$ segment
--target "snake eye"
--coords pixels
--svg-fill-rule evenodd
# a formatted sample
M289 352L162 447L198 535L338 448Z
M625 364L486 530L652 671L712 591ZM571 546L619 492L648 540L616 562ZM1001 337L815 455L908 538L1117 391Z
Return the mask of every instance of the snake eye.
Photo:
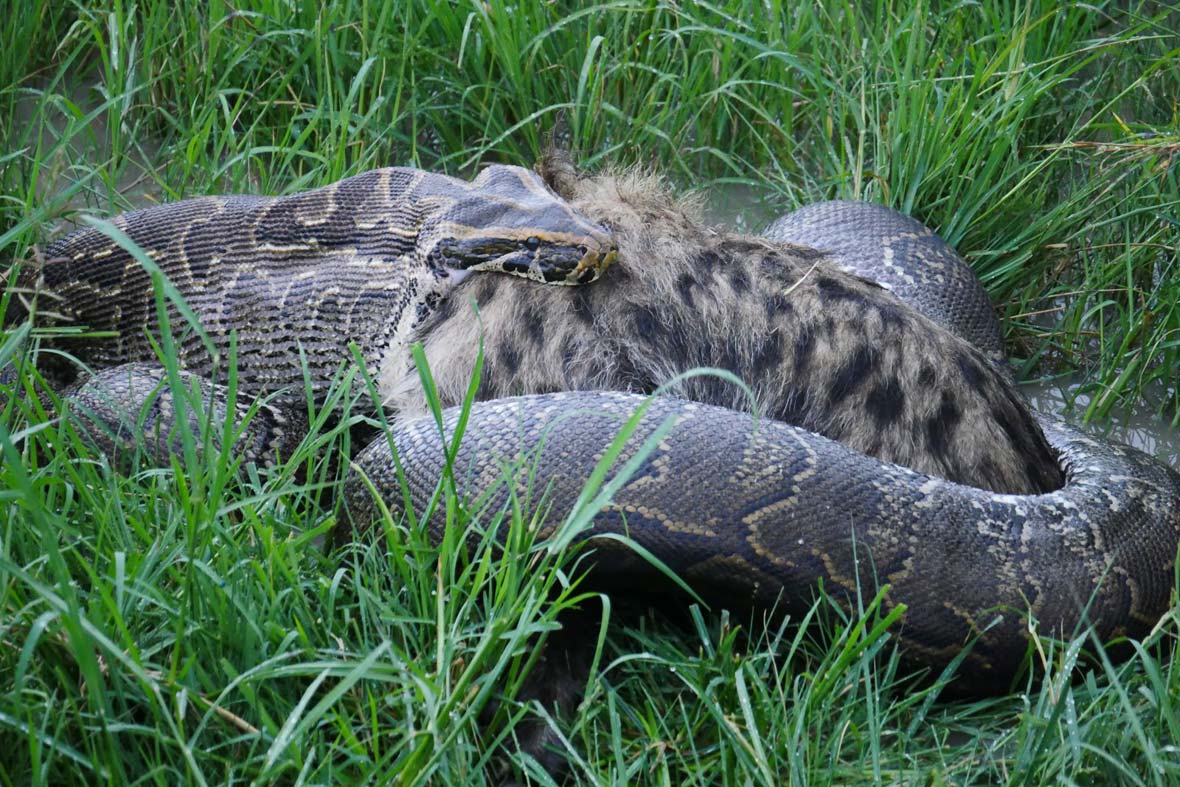
M525 248L531 251L536 251L539 247L541 243L540 239L535 236L531 236L524 241Z

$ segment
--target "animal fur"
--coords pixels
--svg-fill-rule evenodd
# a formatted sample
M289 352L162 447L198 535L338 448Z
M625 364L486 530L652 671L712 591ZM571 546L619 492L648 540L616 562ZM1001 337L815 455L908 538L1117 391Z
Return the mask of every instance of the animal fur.
M1035 493L1059 488L1063 480L1055 456L1019 396L978 350L915 312L883 288L839 270L824 253L708 228L692 200L674 199L656 178L634 173L580 179L559 166L550 173L550 185L592 219L611 227L619 247L619 261L595 284L573 288L547 287L500 276L477 276L463 283L419 331L443 405L459 404L467 388L482 336L486 351L478 394L479 399L566 390L606 389L651 392L687 370L705 366L729 370L748 384L753 395L714 375L676 381L666 390L693 400L757 412L826 435L864 453L932 475L1000 492ZM414 370L383 383L391 406L403 418L425 413L425 401Z

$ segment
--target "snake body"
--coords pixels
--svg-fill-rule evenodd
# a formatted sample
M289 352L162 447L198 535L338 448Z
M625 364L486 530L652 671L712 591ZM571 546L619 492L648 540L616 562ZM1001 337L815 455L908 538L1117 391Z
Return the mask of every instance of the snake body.
M626 535L700 589L732 602L794 604L811 599L817 584L850 604L887 583L886 607L906 606L900 641L911 658L939 668L977 639L960 672L1007 680L1027 655L1030 614L1040 632L1068 636L1088 622L1102 639L1146 633L1171 603L1180 530L1180 474L1138 451L1084 436L1052 419L1017 421L1027 408L983 353L925 316L890 312L896 295L840 271L849 267L885 279L855 257L892 265L908 278L978 286L965 264L936 236L897 212L850 202L823 207L840 227L835 245L822 218L789 219L777 228L780 238L834 251L822 254L699 229L665 197L627 179L586 180L568 195L579 210L611 227L620 246L620 264L597 285L560 292L487 280L464 285L480 304L485 327L513 317L527 329L510 354L488 343L480 393L494 401L474 404L453 466L461 490L495 510L507 497L545 489L549 528L563 522L620 426L641 408L642 396L569 389L601 388L647 392L697 364L728 368L750 384L762 418L736 411L750 404L736 387L709 377L678 381L643 414L615 472L663 422L672 426L583 536L602 554L593 576L606 587L667 587L662 576L602 534ZM470 323L456 297L421 329L437 388L444 400L464 391L473 357L462 352ZM412 504L421 507L436 488L443 455L439 428L429 419L404 424L393 440L408 478ZM388 445L379 441L359 456L356 464L395 510L402 500ZM989 303L964 317L930 312L998 352L998 333ZM375 516L367 490L354 481L347 498L360 526ZM852 386L841 372L866 343L874 347ZM817 339L829 329L833 369L816 368ZM422 405L408 382L393 403L409 413ZM559 328L582 311L584 344ZM1015 477L991 478L991 461L1012 463ZM971 411L970 417L944 418L947 402ZM898 381L888 415L877 404ZM450 411L443 432L450 435L458 411ZM904 464L935 466L935 473L899 467ZM997 433L970 430L999 422ZM1065 473L1053 478L1041 462ZM844 419L847 408L865 417ZM1011 494L1022 483L1031 493Z
M984 352L910 309L884 288L840 270L839 250L821 253L823 232L786 244L713 232L676 204L623 179L602 178L575 185L551 176L560 198L523 170L496 171L470 184L411 171L381 170L305 195L283 198L206 198L127 215L117 221L171 279L219 349L237 331L244 391L281 395L303 387L302 349L314 387L324 391L353 339L391 407L409 415L422 408L403 347L410 338L425 340L444 403L465 391L480 332L466 299L479 301L489 349L480 395L455 464L465 492L497 503L529 487L504 469L528 457L533 489L547 489L551 524L562 520L616 432L650 392L685 369L704 364L725 367L751 382L760 420L739 410L750 405L741 391L712 377L682 380L643 413L623 458L667 422L652 451L583 536L624 533L687 579L736 602L808 599L817 581L845 599L888 582L887 606L906 605L901 641L911 655L941 665L978 636L967 670L1009 675L1025 654L1029 612L1051 633L1068 633L1088 621L1102 637L1144 633L1168 606L1180 533L1180 475L1136 451L1092 440L1045 421L1045 435ZM39 286L67 316L120 335L87 359L120 364L74 395L112 426L124 411L146 415L162 433L170 429L171 408L159 390L165 375L146 358L153 300L149 277L106 238L88 229L49 248ZM393 434L415 506L433 494L444 454L434 422L407 420ZM403 500L388 442L377 439L356 464L395 509ZM936 246L928 231L908 258L886 260L886 236L915 230L894 213L895 222L860 245L906 275ZM451 271L484 265L540 279L583 283L614 258L617 244L620 264L598 283L563 289L495 275L462 279ZM598 574L615 583L655 578L624 550L598 562ZM353 477L345 492L354 524L363 529L375 516L368 488ZM188 375L201 375L211 364L196 339L180 343ZM841 209L842 234L866 225L853 209ZM544 393L597 386L615 392ZM567 272L547 275L541 256ZM443 431L452 431L460 414L451 410ZM275 446L253 442L255 454Z
M178 352L189 376L205 381L229 352L231 332L235 334L242 371L239 380L244 401L267 394L268 404L249 445L269 453L299 440L299 411L306 411L305 378L314 401L320 403L355 344L373 377L400 374L410 365L407 339L460 281L476 272L503 272L549 284L583 284L595 280L617 254L608 232L579 215L531 170L493 164L469 181L400 166L366 172L318 189L281 197L239 195L202 197L126 213L111 221L165 276L201 326L190 325L172 297L165 300ZM148 268L105 232L92 226L72 233L46 247L41 264L30 267L24 283L38 298L37 309L112 335L86 343L71 341L64 347L100 373L82 391L83 404L111 421L120 406L107 400L127 401L131 412L163 377L154 353L160 339L154 291Z
M631 594L667 585L667 579L634 552L598 535L623 533L709 598L797 610L813 599L817 584L852 607L887 583L886 608L906 605L901 640L911 658L941 668L978 637L960 671L1007 681L1027 654L1030 613L1043 633L1070 636L1088 621L1104 641L1123 634L1143 636L1167 607L1173 585L1180 505L1180 480L1174 472L1134 450L1103 443L1051 425L1047 433L1068 471L1063 489L1039 496L1003 495L952 483L880 462L806 430L722 408L661 396L644 412L616 469L666 422L672 426L584 534L596 551L596 578L607 587ZM509 398L474 405L453 467L464 492L493 511L506 504L510 493L546 510L554 528L569 516L599 459L624 424L645 403L643 396L606 392L576 392ZM416 510L423 510L447 464L436 423L421 418L398 430L395 441ZM400 503L400 486L385 442L377 442L358 457L358 467L392 505ZM355 516L364 521L374 516L367 490L356 484L349 499ZM453 434L459 410L447 411L443 431Z

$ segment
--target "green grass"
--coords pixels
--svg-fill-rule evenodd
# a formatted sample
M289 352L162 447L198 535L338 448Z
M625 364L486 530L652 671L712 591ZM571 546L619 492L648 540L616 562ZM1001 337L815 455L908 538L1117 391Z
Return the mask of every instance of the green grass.
M1010 349L1030 373L1078 372L1098 414L1144 397L1175 420L1180 318L1180 8L1165 3L1019 4L763 3L753 15L743 2L540 4L528 14L501 3L341 2L82 3L29 0L1 20L0 74L0 271L86 210L100 214L204 193L296 191L379 165L408 164L466 174L484 162L532 163L561 117L585 166L654 165L684 188L709 190L721 211L742 194L745 226L803 203L838 196L882 200L927 221L968 256L1006 316ZM506 519L517 535L502 563L486 547L470 555L393 521L382 539L321 554L314 542L335 525L333 455L349 450L347 430L323 425L283 467L257 472L223 452L161 470L118 472L94 457L33 399L0 400L0 783L463 783L482 779L497 736L539 708L507 705L485 733L478 720L499 692L514 689L559 613L578 599L574 557L558 559L526 537L529 515ZM1084 655L1070 684L1078 643L1045 651L1046 676L1016 678L1010 696L958 701L909 678L868 599L863 619L816 603L814 626L781 628L698 609L686 628L612 611L585 704L561 727L578 753L573 775L582 783L699 784L1171 784L1180 774L1180 671L1173 666L1180 627L1174 613L1130 660L1116 664ZM0 365L15 353L19 332L0 343ZM449 515L463 528L469 514L451 504Z
M1178 8L1166 3L1114 3L1060 8L1052 2L935 6L883 3L769 4L754 20L742 6L615 2L578 9L546 2L526 16L500 4L376 3L342 0L326 7L268 0L247 4L67 4L31 0L1 22L5 40L29 42L0 54L0 256L20 256L80 206L106 213L135 204L213 192L297 190L378 165L398 163L465 173L484 161L532 162L560 115L585 165L642 163L656 166L689 189L738 184L751 203L747 216L764 216L825 197L859 197L888 202L929 222L970 258L1009 318L1012 351L1051 370L1082 370L1097 414L1153 391L1155 405L1176 413L1177 294L1180 181L1174 161L1180 149Z

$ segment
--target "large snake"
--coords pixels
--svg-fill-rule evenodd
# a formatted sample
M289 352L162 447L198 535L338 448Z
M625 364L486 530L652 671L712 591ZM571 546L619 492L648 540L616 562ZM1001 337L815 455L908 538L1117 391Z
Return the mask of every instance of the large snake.
M579 215L530 169L493 164L468 181L401 166L366 172L317 189L282 197L242 195L202 197L125 213L110 222L160 270L200 325L190 325L175 299L165 300L185 379L204 385L219 365L223 371L233 335L242 359L240 414L256 396L269 395L254 430L242 444L251 459L268 460L288 450L304 435L305 383L320 404L355 344L373 377L399 376L411 363L406 343L458 283L476 272L501 272L551 285L579 285L594 281L613 261L617 252L608 232ZM22 271L21 290L26 309L108 334L98 341L62 341L62 347L99 372L76 399L101 425L94 435L103 448L118 450L118 433L141 431L124 421L152 401L147 420L153 424L160 404L152 393L166 376L155 355L161 337L150 269L101 228L77 230L45 248L41 262Z
M697 400L584 391L502 398L473 405L452 467L461 491L493 511L515 494L545 508L549 529L570 517L593 470L628 418L639 419L614 473L650 438L655 444L582 535L599 556L593 576L606 587L631 591L668 586L662 573L611 536L624 535L710 598L794 608L811 601L818 585L850 605L886 585L885 608L906 607L899 642L914 660L941 668L973 642L960 672L1005 683L1029 652L1029 631L1068 637L1090 624L1103 642L1122 635L1142 636L1159 620L1172 598L1180 530L1180 474L1137 450L1085 436L1055 419L1037 416L1064 479L1044 482L1042 494L1005 494L956 483L883 461L804 429L765 417L776 413L836 433L845 425L780 401L863 396L868 411L906 367L944 359L955 373L901 385L908 397L934 401L902 436L921 432L934 454L953 434L927 434L931 425L962 431L964 423L940 417L939 396L979 394L993 411L972 417L987 422L1011 404L1003 369L983 369L935 323L890 313L893 294L835 276L834 268L851 268L880 281L975 342L994 360L1000 353L998 325L979 283L951 247L914 220L879 206L835 202L801 211L771 229L777 240L830 251L822 257L804 255L797 273L778 278L791 255L744 239L699 233L639 188L609 180L575 188L574 206L611 226L620 245L620 265L595 286L559 293L486 281L473 285L485 327L510 314L544 327L545 342L517 341L507 358L489 347L481 396L540 390L572 383L647 390L694 362L727 366L749 380L764 411L761 419L718 405L743 394L694 378L675 389ZM780 390L778 380L817 352L797 342L835 315L834 343L847 345L838 367L865 341L889 345L908 336L900 356L883 349L848 393L840 372L799 372L821 383ZM447 463L438 425L428 417L402 425L392 439L416 508L429 500ZM440 392L455 394L470 367L471 355L454 360L470 327L457 296L423 332ZM568 353L546 349L566 343L547 311L569 315L585 300L588 312L608 316L582 326L593 342L620 341L609 353L577 370ZM377 441L358 457L357 466L396 512L403 495L387 441ZM892 451L878 439L897 413L841 433L878 456ZM374 517L368 487L354 479L348 497L358 523ZM986 483L985 458L954 471L976 484ZM780 330L796 353L766 353L767 338ZM451 436L462 410L445 411L442 433ZM621 342L620 327L644 327L649 335ZM393 401L407 411L420 407L413 392ZM852 334L840 332L849 302L854 310ZM733 337L754 334L747 349L733 349ZM528 370L549 365L556 371L530 379ZM699 318L686 329L678 321L680 312ZM1034 489L1042 471L1029 459ZM701 288L685 286L687 270Z
M664 396L645 406L642 395L587 391L498 399L474 405L454 466L463 491L496 507L527 484L504 470L526 458L532 489L544 490L550 525L563 521L622 423L642 410L621 462L655 434L654 447L583 535L599 553L596 574L610 585L657 583L662 575L604 533L624 534L694 585L733 602L796 603L810 599L817 584L848 600L888 583L887 606L906 605L901 641L911 656L938 666L976 640L965 670L1009 675L1026 654L1030 612L1044 632L1066 635L1091 622L1100 638L1142 634L1162 615L1171 597L1180 529L1180 476L1137 451L1087 438L1043 419L1048 444L984 354L904 306L892 294L837 269L842 254L713 233L661 204L645 211L609 178L567 203L522 169L491 168L470 184L407 170L381 170L305 195L282 198L208 198L126 215L116 222L172 280L219 349L237 331L243 387L250 395L302 389L305 362L317 392L326 389L354 340L390 406L415 410L405 341L416 335L442 364L439 391L463 390L480 325L487 331L490 361L481 395L560 388L563 382L647 391L690 364L708 362L764 377L754 396L769 416L791 418L862 449L854 450L806 429L723 407ZM120 364L74 394L111 430L127 411L170 429L168 403L150 403L165 376L150 360L153 292L143 267L93 229L51 245L37 286L74 320L120 332L120 340L90 351L88 362ZM941 242L892 211L870 232L862 208L837 208L838 237L860 233L859 251L908 277ZM392 436L416 506L434 493L445 459L438 427L430 419L405 422ZM403 498L388 441L376 440L356 465L395 508ZM452 271L485 267L581 284L613 259L618 243L620 264L600 282L566 290L483 275L458 284ZM696 377L676 389L700 401L740 405L742 393ZM1050 490L1060 482L1054 449L1066 480L1059 490L1023 495L986 491L880 461L890 459L995 489ZM345 495L355 522L362 527L374 516L369 489L354 477ZM179 344L190 375L214 369L196 337ZM792 240L815 248L833 231L807 220ZM482 324L465 312L468 295L481 302ZM286 443L261 440L250 449L259 457ZM449 410L442 431L451 434L461 413Z

